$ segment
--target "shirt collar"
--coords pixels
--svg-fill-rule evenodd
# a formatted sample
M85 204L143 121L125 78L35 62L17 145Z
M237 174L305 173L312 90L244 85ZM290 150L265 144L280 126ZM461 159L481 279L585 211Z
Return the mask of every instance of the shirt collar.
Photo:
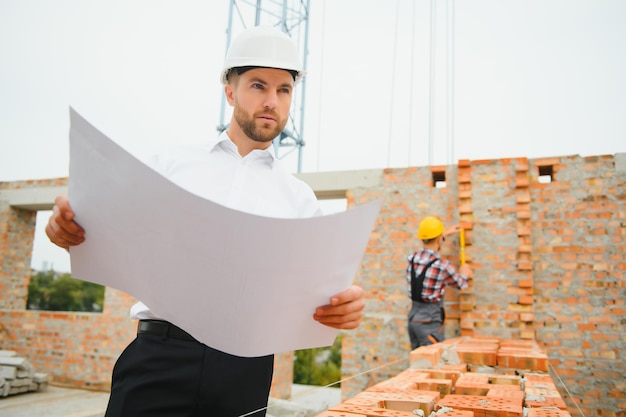
M439 258L439 256L438 252L433 249L422 248L422 253L427 254L431 257Z
M236 155L242 158L239 154L236 144L233 142L225 130L213 141L209 145L210 149L213 150L217 147L220 146ZM263 150L254 150L247 155L246 158L250 157L259 159L266 160L268 164L273 168L278 158L276 156L274 150L274 146L272 143L269 147Z

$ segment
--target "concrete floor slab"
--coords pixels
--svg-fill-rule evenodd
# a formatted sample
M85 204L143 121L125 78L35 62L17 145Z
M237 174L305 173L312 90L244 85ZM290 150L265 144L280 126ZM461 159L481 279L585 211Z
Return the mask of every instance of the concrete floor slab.
M108 401L109 393L50 386L41 391L31 392L0 398L0 415L15 417L103 417Z
M0 398L0 416L15 417L103 417L108 403L109 393L49 386L43 390ZM289 401L275 401L270 398L270 405L274 405L268 412L268 416L282 416L286 412L292 416L296 415L309 417L315 415L331 406L341 402L340 388L326 388L298 385L294 385L292 391L293 400Z

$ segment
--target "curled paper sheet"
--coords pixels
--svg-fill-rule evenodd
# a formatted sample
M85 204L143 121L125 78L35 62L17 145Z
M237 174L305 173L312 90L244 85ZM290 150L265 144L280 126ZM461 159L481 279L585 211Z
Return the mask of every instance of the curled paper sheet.
M70 249L72 275L77 278L102 284L128 293L145 303L158 316L174 323L208 346L238 356L260 356L274 353L332 345L338 331L318 323L311 318L317 306L328 304L331 296L348 288L356 275L380 207L380 201L371 202L341 213L304 219L281 219L258 216L231 209L197 196L177 186L126 152L71 109L69 199L78 223L86 229L86 242Z

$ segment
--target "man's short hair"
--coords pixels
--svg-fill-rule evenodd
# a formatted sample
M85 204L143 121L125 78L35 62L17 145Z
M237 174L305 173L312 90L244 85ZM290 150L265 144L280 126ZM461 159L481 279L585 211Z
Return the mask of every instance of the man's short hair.
M258 68L268 68L270 67L252 66L243 66L241 67L235 67L230 69L227 76L227 81L230 77L230 74L234 72L238 75L240 75L247 71ZM298 71L283 69L286 71L290 73L295 81L298 75ZM281 69L283 68L279 68L277 69Z

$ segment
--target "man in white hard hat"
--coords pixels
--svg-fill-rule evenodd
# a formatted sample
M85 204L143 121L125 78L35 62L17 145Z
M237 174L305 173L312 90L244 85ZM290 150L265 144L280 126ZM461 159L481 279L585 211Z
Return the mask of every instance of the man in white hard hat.
M227 55L221 77L226 97L233 110L230 126L217 139L203 146L177 146L153 158L150 164L157 171L188 191L232 208L263 216L286 218L303 218L322 214L312 189L284 169L273 153L271 144L286 125L295 83L304 76L294 42L285 34L274 28L256 27L244 32L234 39ZM151 312L149 307L140 302L131 308L131 318L139 319L137 337L120 356L113 371L111 394L106 416L217 416L224 417L244 415L264 416L272 379L274 356L246 358L230 355L202 344L182 329ZM364 307L363 290L356 285L330 298L329 304L318 308L312 317L320 323L338 329L353 329L359 325ZM51 241L61 247L67 248L83 243L85 231L73 221L74 215L66 197L58 196L46 230ZM256 248L241 248L243 260L246 252ZM203 321L211 318L197 317Z
M460 225L455 225L446 230L443 224L438 218L430 216L423 219L418 226L418 237L422 242L423 248L415 252L409 257L407 270L408 294L412 301L412 306L408 316L408 332L411 345L411 349L443 341L445 337L444 330L445 311L444 306L444 295L446 285L462 289L466 288L468 284L468 278L472 271L470 266L466 264L461 265L458 273L448 260L441 259L439 252L447 236L460 231Z

